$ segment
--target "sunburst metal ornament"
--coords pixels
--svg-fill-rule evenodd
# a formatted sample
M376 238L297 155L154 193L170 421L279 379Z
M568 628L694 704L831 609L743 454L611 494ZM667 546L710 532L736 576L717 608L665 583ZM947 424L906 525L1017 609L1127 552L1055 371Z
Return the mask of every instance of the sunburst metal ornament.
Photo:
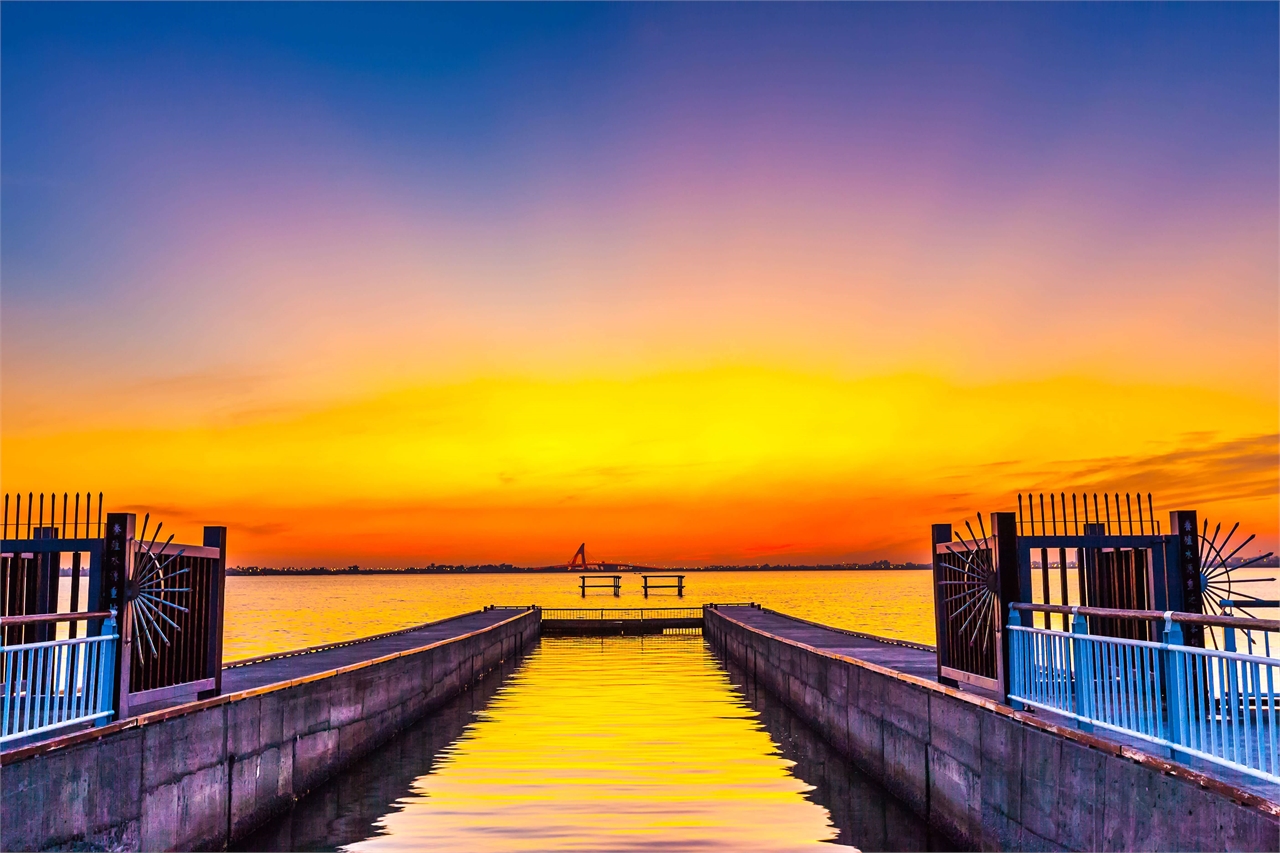
M940 585L954 587L944 599L947 604L957 601L963 602L948 615L952 622L965 615L956 633L972 647L981 638L981 649L984 654L991 639L991 631L983 629L990 626L994 611L998 604L998 576L994 565L993 550L990 546L981 513L977 517L981 538L976 535L970 522L966 520L965 525L973 544L957 531L963 551L946 545L946 550L961 562L950 567L964 576L962 580L943 580Z
M145 644L135 641L132 646L140 659L147 651L153 657L158 656L160 644L170 645L169 632L180 632L183 628L169 615L174 612L187 613L188 609L175 600L178 595L190 593L190 587L179 587L177 577L190 573L188 568L175 569L171 568L184 551L180 549L174 554L165 554L174 537L172 533L158 548L157 543L163 524L158 524L149 543L145 538L150 517L147 513L138 542L139 547L132 577L125 588L125 599L131 609L135 633L145 639Z
M1222 524L1216 525L1212 535L1208 534L1209 521L1205 519L1200 540L1200 574L1202 606L1206 614L1223 615L1229 608L1250 617L1255 615L1249 611L1249 605L1257 606L1264 602L1262 598L1235 589L1236 585L1271 582L1276 578L1243 578L1235 575L1241 570L1257 564L1272 556L1271 552L1231 563L1238 553L1256 538L1254 534L1250 535L1229 551L1230 543L1239 526L1238 521L1219 543ZM1223 601L1232 602L1224 606Z

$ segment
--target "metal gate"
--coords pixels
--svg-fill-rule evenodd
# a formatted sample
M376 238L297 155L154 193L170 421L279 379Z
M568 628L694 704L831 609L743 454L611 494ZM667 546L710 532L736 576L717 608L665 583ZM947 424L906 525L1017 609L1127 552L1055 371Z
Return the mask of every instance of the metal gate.
M83 622L86 637L97 637L104 631L102 613L118 612L119 653L115 655L111 705L118 719L154 703L215 694L221 689L226 527L205 527L203 545L175 544L173 535L161 539L162 527L145 515L140 529L133 513L103 513L102 494L79 496L5 495L0 551L0 613L6 617L63 616L55 620L26 618L9 621L0 631L6 647L53 641L59 624L68 624L67 640L75 640ZM69 602L61 602L63 559L70 553ZM98 617L80 620L65 617L81 612Z
M1231 563L1240 546L1229 552L1207 526L1199 531L1196 511L1172 511L1166 531L1154 517L1151 495L1134 500L1132 495L1083 495L1058 495L1018 496L1018 512L994 512L954 530L950 524L933 525L932 542L939 680L945 683L967 683L1005 695L1007 644L1003 623L1013 602L1128 610L1169 610L1196 613L1215 612L1214 604L1230 601L1248 604L1251 595L1230 592L1230 572L1271 555ZM1160 642L1150 624L1090 615L1088 625L1091 635ZM1038 627L1069 630L1067 614L1037 612ZM1198 626L1188 626L1186 644L1203 647L1205 634Z

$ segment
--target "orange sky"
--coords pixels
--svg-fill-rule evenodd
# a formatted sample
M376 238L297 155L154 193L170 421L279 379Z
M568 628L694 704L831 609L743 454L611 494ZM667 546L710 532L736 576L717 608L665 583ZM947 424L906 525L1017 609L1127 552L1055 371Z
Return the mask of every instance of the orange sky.
M775 368L725 367L604 379L487 379L415 387L341 401L208 418L187 424L137 422L5 436L6 477L28 483L106 483L109 505L147 508L181 529L216 520L232 527L235 560L293 565L350 561L368 565L493 561L537 564L565 559L585 539L594 556L666 563L921 559L930 521L955 521L970 512L1012 509L1017 489L1153 491L1158 514L1190 506L1216 519L1242 520L1247 528L1274 540L1276 508L1275 402L1198 388L1071 379L963 385L911 373L861 379ZM1223 411L1231 412L1232 432L1223 431Z
M1015 507L1018 490L1153 492L1158 515L1186 507L1244 527L1275 549L1280 515L1280 215L1274 29L1250 21L1267 8L955 7L939 42L901 7L827 7L559 9L534 34L502 17L404 30L443 40L430 51L380 25L310 19L306 37L287 18L254 24L252 10L134 11L114 29L7 7L3 61L3 309L0 313L0 471L6 491L104 491L112 508L150 510L193 539L202 523L228 524L233 565L542 564L566 560L583 540L594 557L663 564L925 560L930 523ZM211 16L204 27L171 22L178 14ZM406 7L384 13L431 17L440 9Z

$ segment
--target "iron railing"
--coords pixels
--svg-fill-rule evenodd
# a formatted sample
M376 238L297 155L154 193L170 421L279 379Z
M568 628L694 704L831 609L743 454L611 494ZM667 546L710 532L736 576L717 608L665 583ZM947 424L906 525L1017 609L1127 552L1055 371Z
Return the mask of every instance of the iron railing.
M1120 611L1097 608L1014 603L1009 610L1010 698L1015 704L1052 711L1092 726L1126 735L1171 749L1176 759L1192 756L1271 781L1280 783L1280 733L1277 729L1277 686L1280 682L1280 659L1270 657L1270 633L1280 632L1280 621L1153 611ZM1087 616L1162 622L1162 642L1089 634ZM1222 628L1226 641L1223 651L1183 645L1182 624ZM1023 626L1020 612L1067 613L1071 618L1070 632ZM1236 632L1244 632L1247 650L1265 651L1266 655L1236 652Z
M99 613L62 614L51 617L18 617L4 620L6 624L20 620L104 619L101 635L3 646L3 681L0 685L0 744L78 724L93 722L103 723L114 714L115 662L118 639L115 610Z
M541 608L541 617L543 621L568 620L595 620L599 621L620 620L660 620L683 619L701 619L703 615L702 607L692 607L686 608L670 607L668 608Z

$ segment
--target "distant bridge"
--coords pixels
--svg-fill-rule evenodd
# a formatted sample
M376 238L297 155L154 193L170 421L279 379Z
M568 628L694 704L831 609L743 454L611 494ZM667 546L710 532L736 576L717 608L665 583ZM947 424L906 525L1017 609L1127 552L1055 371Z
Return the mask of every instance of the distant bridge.
M589 558L585 550L585 543L581 543L570 560L563 564L535 567L538 570L553 570L562 569L566 571L600 571L605 572L628 571L640 571L663 572L669 570L659 567L601 560Z

